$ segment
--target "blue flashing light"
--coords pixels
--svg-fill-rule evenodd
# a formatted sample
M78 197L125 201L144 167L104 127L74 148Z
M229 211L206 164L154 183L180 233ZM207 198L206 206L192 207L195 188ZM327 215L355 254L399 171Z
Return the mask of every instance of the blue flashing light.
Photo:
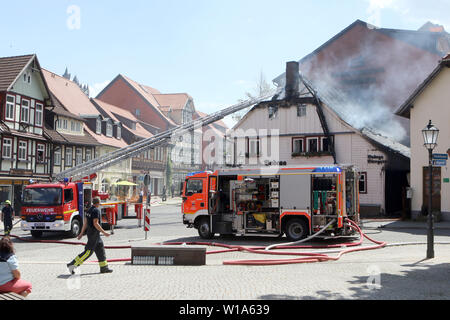
M319 167L315 169L314 168L313 172L320 173L329 173L340 172L342 171L341 168L337 167Z
M196 172L192 172L187 174L188 177L193 176L197 174L200 174L206 172L204 171L198 171Z
M70 180L66 177L66 179L65 177L63 181L65 182L63 183L68 183L69 181Z

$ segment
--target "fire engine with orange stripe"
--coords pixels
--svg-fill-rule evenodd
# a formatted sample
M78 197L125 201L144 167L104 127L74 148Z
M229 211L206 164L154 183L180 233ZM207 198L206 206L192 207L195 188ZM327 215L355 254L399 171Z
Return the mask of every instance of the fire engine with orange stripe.
M239 168L221 169L214 172L207 171L190 173L184 181L182 211L184 224L197 229L201 238L210 239L216 234L225 235L259 235L279 237L285 234L291 241L298 241L321 230L321 237L344 237L353 236L354 231L344 223L344 219L348 218L359 224L359 174L354 166L305 166L289 167L285 166L254 168Z

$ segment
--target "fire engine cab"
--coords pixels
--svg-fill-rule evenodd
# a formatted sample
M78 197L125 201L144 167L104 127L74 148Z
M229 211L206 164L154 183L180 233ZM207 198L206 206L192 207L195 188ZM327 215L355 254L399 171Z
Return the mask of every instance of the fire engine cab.
M26 231L31 231L32 237L40 237L44 231L66 231L70 233L75 238L80 232L83 219L84 206L83 199L86 194L86 201L90 201L90 196L92 193L91 184L80 182L78 183L56 183L32 184L27 186L23 192L22 223L21 228Z
M38 238L42 236L43 232L53 232L51 231L67 232L70 237L77 237L80 233L83 221L84 212L90 208L93 197L98 197L102 200L101 205L102 219L101 223L109 225L115 225L117 221L127 216L127 203L123 201L121 202L105 202L110 196L106 193L101 193L92 189L92 182L67 182L45 183L37 183L26 186L23 192L22 221L21 228L25 231L31 231L32 236Z
M201 238L210 239L216 234L227 235L256 235L281 236L285 234L291 241L297 241L315 233L330 224L321 234L322 237L339 237L352 236L355 232L344 223L345 216L359 224L359 176L354 166L305 166L303 167L278 167L221 169L214 172L196 172L188 175L184 184L182 210L184 224L197 229Z

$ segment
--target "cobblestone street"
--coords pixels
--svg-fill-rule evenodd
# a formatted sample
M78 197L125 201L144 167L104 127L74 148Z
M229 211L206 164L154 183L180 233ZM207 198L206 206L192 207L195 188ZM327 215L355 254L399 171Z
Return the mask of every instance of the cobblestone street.
M450 275L450 245L435 244L436 259L425 260L426 245L388 247L383 249L351 253L334 262L329 262L272 266L236 266L222 265L223 261L246 259L273 259L249 253L237 252L207 255L206 265L201 267L179 266L135 266L128 263L111 263L113 274L101 275L97 264L90 261L80 268L81 275L69 276L65 265L83 250L82 246L22 242L15 239L15 244L23 278L33 282L33 293L27 298L31 300L50 299L76 300L91 299L151 300L204 300L313 299L450 299L448 283ZM166 241L200 241L195 229L188 229L182 224L179 205L167 204L152 207L151 230L145 242L143 228L137 228L136 220L120 220L113 236L104 239L105 245L151 244ZM418 241L426 242L425 224L412 222L384 222L385 228L377 229L381 222L364 222L365 232L371 237L391 243ZM286 242L285 238L278 239L260 238L216 238L212 242L261 246ZM447 241L450 228L448 223L437 223L435 242ZM106 250L108 259L130 258L131 249ZM45 239L74 241L55 234L45 234ZM14 235L31 236L19 230L17 225L13 231Z

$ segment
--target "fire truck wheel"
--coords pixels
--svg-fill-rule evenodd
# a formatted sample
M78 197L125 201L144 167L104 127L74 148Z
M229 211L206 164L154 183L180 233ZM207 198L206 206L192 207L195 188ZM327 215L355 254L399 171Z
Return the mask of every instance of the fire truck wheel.
M204 218L200 220L198 224L198 232L199 236L203 239L212 239L214 235L211 231L211 229L209 219L205 218Z
M41 238L43 234L43 232L41 231L31 231L31 234L33 238Z
M75 218L72 221L71 225L71 229L68 233L71 238L74 238L78 236L81 231L81 224L79 220Z
M297 241L302 239L306 237L307 235L307 225L304 220L297 218L291 218L287 223L285 229L285 233L287 237L290 241Z

